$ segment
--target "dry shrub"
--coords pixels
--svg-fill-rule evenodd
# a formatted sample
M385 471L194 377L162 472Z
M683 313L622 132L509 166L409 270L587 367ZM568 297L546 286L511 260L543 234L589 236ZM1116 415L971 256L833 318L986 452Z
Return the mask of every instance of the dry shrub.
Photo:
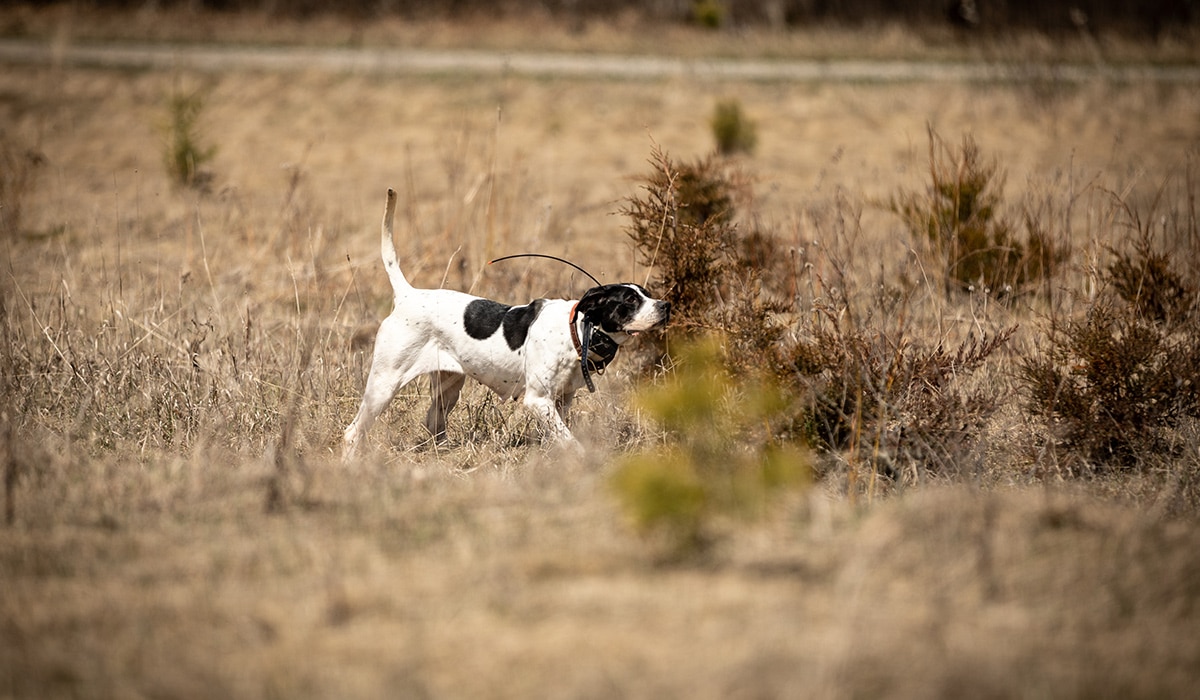
M1127 202L1117 201L1128 221L1122 245L1109 248L1112 259L1104 274L1112 293L1101 296L1082 319L1051 320L1045 352L1024 358L1020 371L1030 413L1043 423L1054 446L1066 451L1076 472L1143 466L1149 457L1176 454L1186 439L1180 429L1200 415L1200 316L1195 305L1200 286L1194 267L1197 220L1193 213L1161 218L1163 237L1177 243L1175 249L1164 249L1151 227Z
M731 177L711 159L680 165L656 147L651 158L654 171L644 184L645 197L631 199L623 213L630 217L629 233L674 308L671 334L695 339L702 331L715 331L723 341L721 364L737 378L765 377L785 391L791 419L774 437L800 438L827 452L849 450L855 459L896 477L901 465L944 474L953 473L964 454L973 447L983 425L998 407L1001 395L992 389L968 386L968 379L1016 331L1013 327L951 343L923 343L904 320L891 327L877 320L891 315L886 309L909 304L910 298L871 298L872 308L850 308L853 303L845 294L814 301L813 313L798 313L795 290L789 256L781 254L777 237L758 228L743 237L734 222L733 202L745 197L743 179Z
M902 322L894 327L859 325L843 304L821 304L790 352L796 386L803 392L804 404L792 428L822 450L848 451L851 458L893 478L905 476L904 471L955 475L978 439L984 425L998 407L1003 396L992 387L973 385L968 380L1015 332L1016 326L980 336L972 336L954 345L922 343Z
M1032 414L1044 422L1049 435L1058 440L1058 446L1091 463L1093 467L1136 465L1144 456L1170 451L1177 442L1170 436L1185 417L1200 417L1200 396L1195 385L1200 372L1200 328L1193 326L1178 336L1168 335L1163 326L1138 316L1133 307L1112 302L1100 302L1081 320L1069 320L1052 326L1048 338L1049 347L1045 353L1024 359L1021 372Z
M652 171L641 185L645 195L629 197L621 213L629 219L627 232L642 255L642 262L655 270L654 284L672 305L674 327L690 333L706 325L710 310L716 305L720 286L725 281L736 239L733 217L737 183L714 158L708 158L689 163L677 163L658 146L653 145L650 162Z
M642 182L643 195L629 197L621 213L630 219L626 230L641 255L641 262L654 270L653 285L672 306L671 333L688 338L704 332L725 335L730 346L726 356L736 365L734 369L751 370L766 364L781 368L780 345L786 329L777 318L794 307L791 300L764 292L763 279L771 280L777 289L779 280L788 276L787 257L778 254L778 244L772 235L757 229L747 236L740 235L736 218L738 204L751 198L750 186L744 174L711 156L688 163L677 162L655 144L651 153L652 172Z
M1024 219L1025 235L1023 240L1016 235L1014 224L1005 216L1000 192L1004 177L996 160L985 160L972 136L964 135L961 146L953 151L930 126L928 130L930 184L926 192L901 192L888 202L887 207L900 216L912 236L927 246L928 253L944 271L948 291L978 288L1007 293L1030 287L1053 273L1066 259L1068 252L1043 222L1027 213Z
M1194 212L1183 222L1175 216L1163 220L1162 225L1171 227L1176 250L1159 250L1153 228L1153 207L1150 216L1143 219L1136 210L1118 199L1117 203L1127 220L1128 226L1123 250L1112 246L1109 251L1114 258L1107 269L1107 278L1120 298L1140 316L1170 327L1189 319L1197 302L1198 284L1194 270L1195 254L1200 252L1195 245L1200 239L1199 224ZM1173 260L1178 257L1191 258L1192 266L1185 263L1179 267L1184 271L1177 270Z

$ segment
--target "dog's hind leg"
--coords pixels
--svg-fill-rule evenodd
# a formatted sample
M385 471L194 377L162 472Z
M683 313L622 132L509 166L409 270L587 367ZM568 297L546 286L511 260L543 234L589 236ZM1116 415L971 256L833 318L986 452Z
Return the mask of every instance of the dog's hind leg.
M362 440L373 424L397 393L404 382L404 374L401 368L380 366L384 363L376 362L372 367L369 375L361 404L355 417L344 433L344 441L343 460L349 460L354 457Z
M431 403L426 415L424 424L436 442L444 442L446 438L446 422L448 414L456 404L466 380L466 376L458 372L438 371L429 374L431 386Z

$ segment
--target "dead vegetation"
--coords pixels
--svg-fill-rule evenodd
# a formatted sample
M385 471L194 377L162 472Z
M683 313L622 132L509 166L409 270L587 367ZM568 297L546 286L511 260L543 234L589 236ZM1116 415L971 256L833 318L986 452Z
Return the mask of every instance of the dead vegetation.
M206 189L172 186L156 125L179 76L22 68L0 74L6 159L36 146L42 162L3 203L20 205L20 223L5 233L0 322L0 411L6 523L0 534L0 686L15 697L146 695L199 696L783 696L796 697L1056 695L1186 696L1197 683L1200 562L1194 524L1200 496L1196 403L1196 186L1182 152L1198 143L1191 96L1134 85L1061 94L1033 105L1023 90L903 86L744 87L738 97L757 118L757 156L711 157L710 103L689 85L402 79L381 84L351 76L211 75L204 110L214 178ZM624 356L577 408L575 430L591 448L582 459L542 451L523 412L483 391L466 391L445 448L422 444L423 387L405 391L382 421L367 459L345 468L335 462L338 438L360 394L370 348L351 340L388 311L389 291L376 252L378 201L389 184L402 194L402 264L416 284L467 289L510 301L579 294L587 280L541 261L484 267L491 256L528 250L566 255L603 278L642 281L677 304L678 322L640 357ZM962 276L966 257L990 261Z
M1172 211L1160 217L1139 213L1125 202L1118 202L1119 241L1108 248L1103 277L1109 287L1080 318L1054 318L1047 332L1045 352L1024 358L1021 371L1031 411L1043 421L1048 448L1067 451L1068 459L1061 460L1074 471L1151 468L1161 458L1175 459L1195 448L1194 421L1200 417L1200 317L1200 284L1193 265L1185 261L1197 259L1200 225L1191 209ZM1181 186L1187 203L1195 200L1194 185L1188 177ZM1188 492L1195 492L1195 474L1186 475Z

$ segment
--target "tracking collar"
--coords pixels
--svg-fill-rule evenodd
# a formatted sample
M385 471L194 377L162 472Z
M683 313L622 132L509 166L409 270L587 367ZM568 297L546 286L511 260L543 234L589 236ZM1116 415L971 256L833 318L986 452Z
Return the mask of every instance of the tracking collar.
M581 370L589 392L595 392L595 387L590 375L591 372L602 375L607 365L614 359L619 347L616 341L602 331L597 329L593 323L588 320L586 314L582 318L582 341L576 327L576 316L578 301L572 307L569 322L570 335L576 351L579 356Z

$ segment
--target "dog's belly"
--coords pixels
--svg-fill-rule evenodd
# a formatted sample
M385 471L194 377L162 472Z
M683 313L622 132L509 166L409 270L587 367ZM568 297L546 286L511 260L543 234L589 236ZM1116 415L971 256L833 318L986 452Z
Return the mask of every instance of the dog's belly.
M515 399L520 397L525 390L525 380L524 367L510 363L479 363L467 361L459 363L463 369L463 373L469 377L488 387L505 399Z
M511 352L506 348L495 347L497 343L486 341L469 343L453 350L443 345L430 344L431 354L430 361L422 363L427 372L440 371L449 371L461 373L486 386L505 399L519 398L525 390L526 372L524 353Z

